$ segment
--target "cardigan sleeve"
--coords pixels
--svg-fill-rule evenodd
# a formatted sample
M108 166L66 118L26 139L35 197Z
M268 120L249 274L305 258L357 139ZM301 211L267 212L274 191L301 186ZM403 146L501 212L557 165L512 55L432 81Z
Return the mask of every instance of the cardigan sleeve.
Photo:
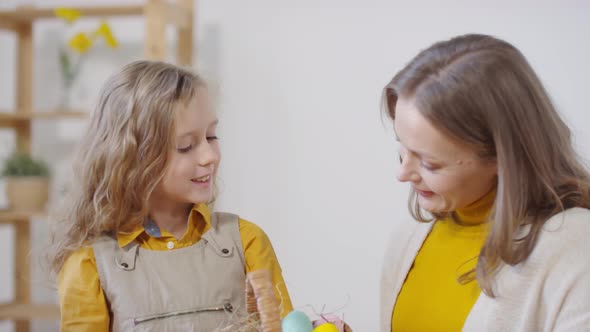
M590 260L587 259L590 252L590 214L588 210L582 209L577 209L572 211L561 227L565 228L562 246L556 244L553 250L560 248L561 252L556 265L552 272L554 278L548 278L554 282L547 285L553 294L552 304L559 306L553 330L558 332L563 331L590 331Z

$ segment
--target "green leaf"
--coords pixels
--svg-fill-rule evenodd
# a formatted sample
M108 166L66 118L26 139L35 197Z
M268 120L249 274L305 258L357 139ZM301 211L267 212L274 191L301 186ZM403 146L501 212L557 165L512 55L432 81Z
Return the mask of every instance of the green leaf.
M43 177L49 176L49 169L46 163L40 160L36 160L25 154L15 154L9 158L5 161L4 168L2 172L2 176L45 176Z
M65 80L71 80L72 76L72 63L69 54L62 48L60 51L59 57L61 69L63 75Z

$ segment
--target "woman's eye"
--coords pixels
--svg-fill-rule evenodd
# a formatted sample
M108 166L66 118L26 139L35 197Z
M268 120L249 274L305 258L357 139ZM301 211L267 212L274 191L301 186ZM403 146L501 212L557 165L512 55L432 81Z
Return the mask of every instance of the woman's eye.
M424 163L421 163L422 167L427 170L430 171L434 171L438 169L440 167L430 164L426 163L422 162Z
M208 136L207 139L208 141L217 140L218 140L218 137L216 136Z

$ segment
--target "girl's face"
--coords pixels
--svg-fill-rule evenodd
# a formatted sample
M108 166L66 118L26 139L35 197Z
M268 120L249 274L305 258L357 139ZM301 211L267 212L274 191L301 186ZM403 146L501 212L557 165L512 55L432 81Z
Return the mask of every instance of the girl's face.
M409 182L418 195L418 203L421 208L430 212L448 212L463 208L476 201L493 189L496 185L497 166L495 162L482 160L471 147L445 135L424 118L414 105L412 100L399 98L396 104L395 113L394 129L400 144L400 157L401 165L397 179L402 182Z
M203 203L211 200L213 193L213 183L220 160L220 150L216 134L217 118L211 108L210 102L205 88L198 88L197 92L187 105L180 103L176 106L175 115L175 134L173 140L173 147L169 153L167 165L163 179L159 184L153 196L159 200L166 199L172 203L185 204Z

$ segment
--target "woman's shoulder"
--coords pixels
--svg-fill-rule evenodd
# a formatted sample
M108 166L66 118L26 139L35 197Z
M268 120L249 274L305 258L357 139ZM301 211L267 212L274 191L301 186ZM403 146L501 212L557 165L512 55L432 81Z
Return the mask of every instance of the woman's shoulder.
M386 247L385 260L398 259L402 259L417 248L421 247L422 244L430 232L433 226L433 222L427 223L423 222L419 222L413 219L397 221L392 228Z
M423 235L427 235L430 231L433 226L433 222L419 222L415 220L410 218L411 219L405 219L400 221L396 221L390 231L390 243L399 243L404 241L404 240L408 241L417 236L420 238Z
M573 240L579 239L585 245L590 246L590 241L588 241L588 237L590 234L590 209L582 208L570 208L553 216L546 221L542 229L540 236L540 240L552 242L554 241Z
M562 261L566 260L570 257L575 260L582 258L582 256L578 257L580 252L588 252L590 249L590 210L583 208L571 208L557 214L548 219L543 226L534 250L531 255L541 258L554 257Z

